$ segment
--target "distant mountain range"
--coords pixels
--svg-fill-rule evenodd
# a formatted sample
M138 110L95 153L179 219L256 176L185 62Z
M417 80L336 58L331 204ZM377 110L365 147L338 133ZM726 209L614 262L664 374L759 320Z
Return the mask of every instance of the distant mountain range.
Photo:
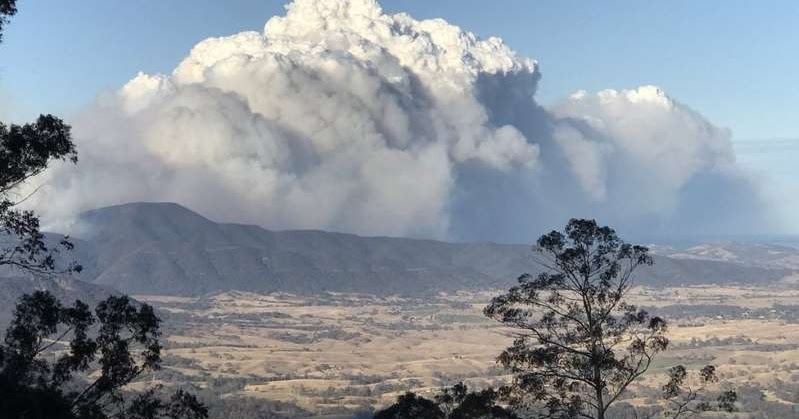
M316 293L325 291L385 294L417 294L472 288L507 287L523 272L535 273L538 268L532 261L530 246L487 243L449 243L437 241L381 237L368 237L319 231L271 231L257 226L214 222L180 205L169 203L132 203L89 211L81 215L75 232L76 251L71 255L84 265L85 271L78 277L86 282L131 294L198 295L225 290L268 292ZM681 250L667 247L653 247L657 262L653 268L642 269L637 276L639 283L658 285L721 283L767 283L781 280L799 269L799 250L779 247L758 247L754 254L751 246L715 245Z
M270 231L257 226L213 222L177 204L165 203L138 203L109 207L87 212L80 217L77 248L86 269L83 279L129 293L191 295L234 289L252 291L283 291L299 293L315 293L321 291L418 294L432 291L507 285L516 275L531 267L529 247L487 243L469 244L453 244L436 241L380 237L367 237L319 231Z
M177 204L167 203L134 203L88 211L80 217L78 255L86 268L83 279L128 293L194 295L231 289L268 292L275 291L310 293L325 291L389 294L415 294L481 287L508 287L520 273L536 271L529 246L488 243L453 244L438 241L380 237L367 237L319 231L270 231L257 226L214 222ZM657 262L654 268L640 271L639 281L652 284L753 282L777 281L790 274L795 266L756 264L748 256L748 248L726 250L742 256L738 258L704 257L709 254L697 249L680 252L675 249L657 249Z

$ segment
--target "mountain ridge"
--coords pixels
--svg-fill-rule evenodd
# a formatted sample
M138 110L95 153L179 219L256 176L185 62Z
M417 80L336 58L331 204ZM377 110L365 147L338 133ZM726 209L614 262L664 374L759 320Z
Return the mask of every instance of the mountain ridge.
M79 229L74 236L95 255L96 265L86 267L94 276L85 279L131 293L150 293L155 290L172 294L192 294L224 290L314 292L324 291L413 292L412 286L426 291L431 288L426 282L433 275L452 284L434 288L453 289L491 282L490 274L497 268L473 269L463 260L471 253L484 249L505 264L526 256L529 247L491 243L455 244L432 240L382 237L363 237L346 233L303 230L274 231L251 225L214 222L182 206L172 203L130 203L88 211L80 216ZM424 252L414 250L423 246Z
M532 261L531 246L488 242L468 243L450 243L434 240L378 236L365 237L347 233L312 230L293 230L275 231L254 225L215 222L181 205L167 202L144 203L138 202L94 209L81 214L75 230L70 232L76 243L76 251L85 267L80 279L130 294L196 295L229 290L260 292L278 291L305 294L328 291L382 294L416 294L474 288L504 288L512 285L520 274L541 271ZM666 285L721 282L761 282L778 281L794 272L788 267L750 266L736 262L689 256L675 251L670 254L655 254L656 267L642 269L638 276L639 282L652 285Z

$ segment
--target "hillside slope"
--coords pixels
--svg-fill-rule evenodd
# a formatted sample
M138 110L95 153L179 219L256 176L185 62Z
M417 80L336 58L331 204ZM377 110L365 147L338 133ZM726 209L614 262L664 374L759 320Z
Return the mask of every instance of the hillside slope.
M451 244L438 241L359 236L318 231L272 231L249 225L215 223L179 205L164 203L137 203L99 209L82 214L78 245L80 253L88 255L84 279L131 293L150 293L192 295L228 289L255 291L283 291L305 293L324 291L386 293L421 293L435 289L448 290L484 286L503 286L519 273L530 267L528 247L493 244Z
M486 243L456 244L437 241L379 237L367 237L318 231L270 231L257 226L214 222L179 205L170 203L133 203L98 209L84 213L73 236L78 238L78 251L86 270L81 278L128 293L149 294L195 295L231 289L250 291L281 291L303 293L326 291L386 294L414 294L479 287L507 287L520 273L536 271L529 246ZM776 281L791 273L789 269L760 267L724 261L657 256L655 268L640 271L639 281L644 283L669 284Z

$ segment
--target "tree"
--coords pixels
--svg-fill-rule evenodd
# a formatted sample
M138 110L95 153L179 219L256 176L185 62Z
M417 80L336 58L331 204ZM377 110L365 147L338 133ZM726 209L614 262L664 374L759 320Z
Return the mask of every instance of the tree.
M399 396L395 404L383 410L379 411L374 415L374 419L445 419L444 413L434 401L418 396L411 392L406 393L406 394Z
M630 386L649 369L656 354L668 348L666 321L624 301L632 286L633 273L638 267L654 264L647 247L624 243L610 227L601 227L593 220L571 219L563 232L553 231L540 237L535 246L536 260L545 270L538 275L523 274L518 278L519 285L492 300L483 313L518 331L514 343L500 354L497 360L514 374L512 383L500 390L512 405L547 418L571 418L604 419L609 408L621 398ZM737 394L733 391L722 392L713 403L705 400L705 385L716 382L715 367L706 365L699 373L701 385L695 389L687 385L687 370L679 365L669 371L669 381L663 388L664 414L673 418L706 411L734 411Z
M525 274L518 278L519 285L492 300L485 310L486 315L520 331L511 346L501 353L497 360L514 374L513 383L504 390L513 404L541 411L545 417L604 419L606 412L625 392L628 387L650 367L654 356L668 346L665 321L625 302L625 297L632 285L631 278L637 267L654 263L647 248L624 243L610 227L599 227L595 221L572 219L563 232L553 231L539 238L535 247L538 261L546 270L535 277Z
M37 274L48 274L58 272L80 271L80 265L72 263L64 267L57 267L55 257L60 249L72 250L68 236L60 240L57 246L53 246L46 241L45 236L40 230L39 219L33 211L23 211L15 208L28 197L14 198L16 188L32 177L40 173L55 159L77 163L77 153L71 138L71 128L58 118L51 115L41 115L35 123L20 125L6 125L0 122L0 231L7 239L2 241L3 245L0 249L0 266L10 266L25 272Z
M0 0L0 41L2 41L2 32L4 28L5 24L7 24L10 17L16 14L17 11L16 6L16 0Z
M48 244L40 230L40 220L33 211L22 211L15 208L28 197L16 195L16 189L26 181L40 173L54 160L62 160L77 163L77 152L71 137L71 128L60 119L51 115L40 115L36 122L22 125L0 123L0 232L6 237L0 250L0 266L10 266L25 272L37 274L48 274L56 271L56 255L60 249L72 250L72 245L66 236L55 246ZM10 17L17 13L16 0L0 0L0 41L2 41L2 32ZM80 265L73 263L60 270L64 272L80 271Z
M86 304L76 301L72 307L65 307L48 292L35 292L20 299L0 350L0 412L8 418L64 418L75 419L140 418L203 419L208 417L206 408L192 395L179 390L166 402L157 397L158 388L152 388L126 401L122 389L143 373L160 367L159 320L150 306L136 304L127 297L112 296L97 305L93 315ZM29 197L17 194L18 187L47 168L52 161L61 160L77 163L77 154L69 126L53 115L41 115L35 123L20 125L0 123L0 231L5 237L0 238L0 265L35 275L48 275L81 271L81 266L73 262L64 267L57 266L56 255L60 249L72 250L73 246L66 236L53 247L40 230L39 219L34 212L15 208ZM0 35L9 18L16 13L16 0L0 0ZM89 337L93 326L97 326L96 337Z
M738 398L736 391L722 391L712 403L706 400L702 395L706 385L718 382L715 366L704 366L699 372L698 379L699 386L695 388L688 384L688 372L685 367L679 365L669 369L669 380L663 387L663 397L667 405L666 414L673 419L677 419L684 416L693 415L709 411L715 411L732 412L736 410L735 404Z
M497 392L492 389L487 389L477 392L469 392L466 385L459 383L450 389L446 389L432 400L427 399L410 392L400 396L395 404L374 414L374 419L518 419L511 411L497 404L499 396Z
M498 405L499 395L495 390L490 388L475 392L470 392L465 384L459 383L454 386L450 389L446 389L440 394L436 396L435 400L445 413L447 419L517 419L516 415L505 407Z
M151 306L136 304L125 296L111 296L97 305L93 315L87 305L79 301L70 307L65 307L48 292L37 291L20 299L0 350L0 409L10 418L58 418L81 419L140 418L207 419L207 409L193 396L180 390L173 395L169 401L163 401L157 395L157 387L136 395L128 402L122 389L143 373L158 369L160 364L159 321ZM96 336L91 337L90 332L96 324Z

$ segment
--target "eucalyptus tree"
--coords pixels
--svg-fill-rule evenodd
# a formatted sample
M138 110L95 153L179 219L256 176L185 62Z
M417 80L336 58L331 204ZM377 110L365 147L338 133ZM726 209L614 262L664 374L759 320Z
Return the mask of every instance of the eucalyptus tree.
M500 395L493 389L489 388L478 391L470 391L464 383L459 383L450 388L446 388L431 400L417 395L411 392L399 396L396 403L374 414L374 419L520 419L512 411L499 404Z
M16 306L13 319L0 346L0 416L5 418L48 419L99 419L122 418L145 419L207 419L207 409L192 395L178 389L167 401L158 396L159 389L154 387L130 397L123 389L143 373L157 369L160 365L159 320L151 306L140 304L124 296L111 296L97 305L93 313L87 305L77 300L72 306L65 306L49 293L40 291L22 297ZM55 161L77 162L77 151L72 139L70 126L53 115L40 115L35 122L20 125L0 123L0 266L22 274L46 276L81 271L80 265L74 262L61 265L56 261L59 250L71 250L73 246L69 239L49 240L41 230L39 218L34 211L18 208L30 195L21 194L21 186L39 174ZM16 0L0 0L0 41L4 27L17 11Z
M87 419L137 418L204 419L208 417L207 410L194 396L181 390L175 391L167 401L159 395L160 388L154 387L137 394L126 393L125 388L143 374L159 368L161 350L159 320L151 306L139 304L125 296L111 296L97 305L93 314L89 306L79 301L70 306L64 306L51 293L39 291L21 298L16 306L13 319L0 346L0 410L8 418Z
M16 0L0 0L0 41L2 41L2 33L5 24L7 24L10 17L16 14L17 10L16 5Z
M539 275L522 274L517 285L493 299L483 312L507 326L516 334L513 343L499 355L498 361L513 374L512 383L502 389L502 393L515 408L542 417L564 419L580 418L605 419L610 408L621 400L631 385L650 369L657 354L668 349L667 321L627 302L636 269L654 264L648 248L623 242L611 227L597 225L595 220L571 219L562 232L553 231L540 237L534 246L535 260L544 270ZM660 406L667 417L676 418L708 411L731 411L735 409L736 395L734 391L721 392L714 400L707 396L706 385L717 381L714 366L707 366L699 372L699 387L691 387L686 369L678 365L668 371L669 380L662 388L663 397Z
M535 247L537 261L545 270L537 276L525 274L518 278L518 285L497 297L485 308L485 314L516 330L516 337L512 345L502 352L497 361L513 373L513 383L505 389L509 400L517 407L539 412L547 417L605 419L607 411L625 392L630 385L649 369L656 354L667 349L666 322L625 301L636 269L654 263L647 248L623 242L612 228L599 226L594 220L572 219L562 232L553 231L540 237Z

